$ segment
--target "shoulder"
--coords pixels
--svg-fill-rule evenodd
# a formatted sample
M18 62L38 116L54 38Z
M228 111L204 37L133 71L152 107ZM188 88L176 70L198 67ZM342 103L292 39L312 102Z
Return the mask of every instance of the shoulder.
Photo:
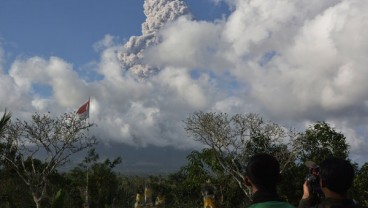
M298 208L313 208L320 207L316 205L312 205L310 201L307 199L302 199L299 201Z
M364 206L361 206L355 203L353 200L349 199L340 200L332 199L325 199L319 206L319 207L326 208L340 207L349 208L357 208L361 207L364 208Z

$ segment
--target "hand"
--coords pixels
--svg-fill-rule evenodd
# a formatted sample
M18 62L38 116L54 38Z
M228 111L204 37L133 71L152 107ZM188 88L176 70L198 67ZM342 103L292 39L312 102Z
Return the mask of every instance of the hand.
M302 199L308 199L310 194L309 192L308 183L306 180L303 185L303 194Z

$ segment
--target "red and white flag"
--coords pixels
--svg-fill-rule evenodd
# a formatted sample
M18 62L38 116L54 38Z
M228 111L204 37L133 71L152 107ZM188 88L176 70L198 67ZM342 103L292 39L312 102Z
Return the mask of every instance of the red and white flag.
M89 113L90 99L85 103L78 109L76 113L79 117L81 120L85 120L85 119L89 118Z

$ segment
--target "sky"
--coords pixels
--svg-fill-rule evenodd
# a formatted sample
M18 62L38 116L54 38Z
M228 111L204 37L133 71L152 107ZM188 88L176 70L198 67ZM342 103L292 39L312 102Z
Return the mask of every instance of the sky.
M98 125L92 131L104 143L118 143L136 147L174 148L184 150L195 149L200 145L187 136L184 130L183 120L196 111L216 111L230 113L257 113L264 118L289 128L304 130L317 121L326 121L334 128L345 135L350 146L351 159L361 163L365 162L368 155L368 90L368 58L368 14L368 1L354 0L279 0L275 1L255 0L99 0L63 0L14 1L0 0L0 111L6 108L17 118L28 119L33 112L50 112L56 115L74 111L91 97L90 120Z

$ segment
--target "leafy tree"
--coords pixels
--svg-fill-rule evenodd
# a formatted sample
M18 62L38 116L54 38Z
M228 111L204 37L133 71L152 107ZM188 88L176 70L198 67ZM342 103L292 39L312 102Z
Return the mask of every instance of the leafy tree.
M11 117L11 113L7 113L6 110L5 111L0 121L0 138L3 137L3 134L5 130L6 126L10 121ZM14 151L7 151L7 148L12 144L5 144L1 142L0 145L0 152L7 153L8 155L9 156L12 152L14 155ZM4 160L4 156L2 155L0 155L0 168L5 166L7 162Z
M203 204L203 199L201 194L201 189L204 184L207 180L211 180L212 184L216 187L216 203L222 205L220 206L224 208L229 207L237 207L241 205L244 197L241 190L236 182L224 172L222 166L217 163L216 155L216 151L210 148L206 148L201 151L195 151L191 152L191 154L187 156L188 162L186 166L182 167L180 171L183 179L180 187L188 187L188 192L192 192L192 196L188 195L186 196L191 197L183 201L196 201L196 205ZM181 205L181 202L176 203Z
M90 185L91 195L95 197L93 197L91 203L97 205L93 207L102 207L111 206L114 202L117 197L115 192L118 190L119 184L117 176L112 170L117 164L121 163L120 157L119 157L113 161L107 159L103 162L94 164L91 169Z
M201 189L201 185L207 181L205 180L212 179L211 170L207 166L202 160L206 157L207 152L210 156L210 151L204 151L200 152L196 151L192 151L187 157L188 163L187 165L183 167L176 173L169 175L167 183L171 185L167 187L167 204L173 207L178 207L182 206L191 207L198 207L202 202Z
M368 171L368 163L365 163L360 169L357 173L353 184L352 193L354 199L361 205L368 207L368 177L367 179Z
M63 174L65 181L62 187L63 190L67 191L65 195L64 200L65 207L73 208L82 207L85 202L85 197L86 189L85 191L86 183L86 172L83 170L79 168L75 168Z
M193 151L187 156L188 164L180 169L184 176L185 175L189 186L196 186L197 184L201 184L215 176L215 173L218 173L217 169L222 168L217 165L215 156L213 154L214 150L213 152L211 149L203 149L201 152L197 151Z
M281 198L285 199L285 200L294 205L298 205L300 199L303 193L302 190L303 185L305 178L308 173L308 170L305 165L303 165L296 163L291 163L287 168L286 167L282 173L281 178L281 179L277 188L278 188L278 192Z
M55 173L55 171L69 161L70 156L91 146L96 143L96 139L87 135L88 129L94 125L79 119L72 114L65 114L53 119L49 114L41 115L35 112L30 121L22 121L18 119L14 122L10 122L5 128L0 141L1 146L5 148L1 155L7 163L19 176L29 189L37 208L41 207L41 201L47 197L47 187L49 184L49 176Z
M4 166L0 171L0 207L4 206L5 208L7 204L9 208L10 207L29 207L30 203L32 206L33 202L32 197L28 190L28 188L14 170L11 169L6 166ZM21 196L23 197L18 197Z
M52 200L52 208L63 208L64 206L64 199L65 193L61 188L56 194Z
M118 196L118 200L122 207L134 207L134 205L136 198L136 194L139 192L143 193L144 191L144 187L146 179L147 181L146 177L140 176L134 175L136 176L131 176L127 175L129 176L119 176L120 182L120 186L118 190L119 195ZM154 192L156 191L155 189Z
M251 193L244 183L244 166L252 155L259 152L267 152L273 154L280 162L282 171L290 164L293 163L295 158L294 154L293 146L287 142L293 140L293 135L288 133L280 126L271 122L265 122L261 117L256 114L245 114L247 115L238 114L231 116L225 113L207 112L196 112L184 121L186 131L193 139L202 143L214 151L213 155L215 159L214 164L219 165L224 172L232 177L237 183L246 196L250 199ZM205 161L212 170L214 170L215 165L209 165L209 161Z
M349 147L343 134L335 131L327 122L318 122L308 127L304 132L299 133L293 143L293 148L295 152L295 159L293 164L282 173L284 177L287 181L282 182L279 187L280 191L279 191L290 203L297 204L302 194L302 185L306 176L309 171L305 164L306 161L313 161L318 165L325 159L332 156L340 157L346 159L348 159Z
M6 193L9 193L9 188L8 183L10 183L13 181L9 180L13 174L12 173L12 172L7 170L6 167L5 160L4 162L3 157L0 157L0 184L4 187L0 187L0 204L5 201L7 202L5 203L9 203L9 195ZM6 110L5 111L0 121L0 136L2 136L4 130L8 122L10 121L11 117L11 113L7 113ZM4 152L6 147L4 145L0 144L0 152Z
M79 191L79 195L80 199L77 201L84 201L84 203L88 203L91 207L104 207L111 206L116 200L119 186L119 182L118 178L116 174L113 170L117 165L121 163L121 159L122 158L118 157L111 161L110 159L106 159L102 162L98 162L99 156L96 152L94 148L89 149L86 157L79 166L73 169L69 177L74 185Z
M116 198L115 203L119 205L121 207L134 207L135 199L138 190L144 186L143 180L141 177L135 176L122 175L118 175L119 186L116 192Z
M327 158L333 156L342 158L347 159L349 152L349 146L346 142L346 138L343 134L338 132L327 123L325 122L318 122L311 126L303 133L297 138L294 144L295 147L298 151L298 157L299 161L304 162L309 160L314 162L318 164Z
M167 184L165 190L166 206L175 208L184 207L199 207L202 201L202 198L200 193L200 189L201 183L197 184L192 184L189 177L187 177L186 172L180 171L169 175L166 184Z

